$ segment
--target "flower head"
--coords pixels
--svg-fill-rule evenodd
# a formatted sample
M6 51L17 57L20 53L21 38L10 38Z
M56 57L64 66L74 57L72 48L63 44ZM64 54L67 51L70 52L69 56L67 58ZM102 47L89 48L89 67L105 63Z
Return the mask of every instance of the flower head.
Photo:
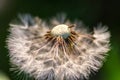
M80 23L76 21L73 25L70 21L65 21L63 15L59 20L56 18L50 20L50 21L52 25L48 27L48 24L37 17L33 18L29 15L19 15L20 19L22 23L23 24L10 24L11 28L10 29L10 35L8 36L7 45L8 43L8 48L10 51L10 61L13 65L17 66L18 69L27 73L31 76L32 76L37 80L75 80L79 79L88 78L89 74L93 71L97 71L102 65L102 61L103 61L106 54L110 49L109 48L109 42L110 34L107 30L106 26L102 27L101 24L99 27L95 28L92 34L84 31L82 27L81 29L78 24ZM52 29L49 28L53 27L52 28Z

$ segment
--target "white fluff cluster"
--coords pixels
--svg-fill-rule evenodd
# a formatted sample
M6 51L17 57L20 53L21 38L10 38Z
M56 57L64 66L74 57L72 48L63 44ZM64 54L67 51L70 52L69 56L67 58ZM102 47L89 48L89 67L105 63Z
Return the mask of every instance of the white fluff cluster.
M78 80L86 78L88 78L89 74L93 71L97 71L102 65L102 61L103 61L106 54L110 49L109 46L109 42L110 34L107 30L106 25L105 27L99 26L94 29L93 34L90 34L86 32L81 32L82 30L82 28L78 28L79 26L77 24L79 23L75 23L77 26L74 28L70 29L71 31L75 31L77 36L71 45L71 43L59 47L54 39L53 41L51 40L49 41L44 38L44 36L47 32L51 30L50 27L54 27L56 24L59 25L63 24L65 25L69 25L72 23L64 20L60 21L56 19L51 19L51 24L54 26L48 26L48 24L40 19L36 17L37 18L33 18L29 15L21 15L19 16L22 23L23 24L19 24L13 23L15 24L10 24L10 35L9 35L7 40L8 48L10 52L10 62L14 65L20 70L23 71L31 76L32 76L37 80ZM54 31L52 31L55 33L58 33ZM64 39L63 37L63 41L65 41ZM55 43L55 44L53 43L54 41ZM69 45L70 44L70 46L66 46ZM69 36L65 37L66 38ZM71 49L74 48L73 50Z

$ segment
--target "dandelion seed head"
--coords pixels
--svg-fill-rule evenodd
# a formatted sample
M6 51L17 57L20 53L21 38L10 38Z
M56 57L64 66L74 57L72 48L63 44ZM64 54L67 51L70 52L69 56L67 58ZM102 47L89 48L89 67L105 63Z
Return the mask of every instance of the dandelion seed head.
M79 23L80 22L75 22L74 25L69 21L66 21L64 16L61 16L62 20L61 22L60 19L60 15L58 20L54 18L55 19L50 19L51 24L57 24L56 26L52 26L54 28L50 29L49 28L50 26L45 22L38 18L34 18L29 15L21 15L20 17L22 24L11 23L10 26L11 26L9 30L10 31L10 35L8 37L7 42L9 51L10 61L13 65L17 66L18 70L23 71L31 76L32 76L37 80L78 80L86 78L89 78L89 74L94 71L99 71L97 70L101 67L106 55L108 55L106 53L110 50L109 45L110 39L110 33L106 27L107 26L102 27L102 25L100 25L93 30L93 34L86 32L82 32L87 29L83 25L83 28L77 28Z

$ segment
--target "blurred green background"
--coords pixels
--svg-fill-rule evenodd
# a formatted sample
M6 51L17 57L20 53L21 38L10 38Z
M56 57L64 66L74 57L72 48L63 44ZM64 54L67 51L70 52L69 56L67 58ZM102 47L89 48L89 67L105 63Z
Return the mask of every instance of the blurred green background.
M58 13L63 12L67 14L69 19L73 20L76 19L82 20L86 26L93 27L100 23L101 23L108 26L112 36L111 39L111 51L108 53L109 55L103 66L99 71L94 74L91 74L90 76L90 80L120 80L120 7L119 0L0 0L0 80L17 80L12 74L9 70L10 66L9 63L8 50L5 48L6 44L5 42L7 35L10 33L6 30L8 30L10 21L14 19L18 13L29 13L33 15L34 16L38 16L44 19L48 19L53 16L54 16ZM22 78L21 80L23 80Z

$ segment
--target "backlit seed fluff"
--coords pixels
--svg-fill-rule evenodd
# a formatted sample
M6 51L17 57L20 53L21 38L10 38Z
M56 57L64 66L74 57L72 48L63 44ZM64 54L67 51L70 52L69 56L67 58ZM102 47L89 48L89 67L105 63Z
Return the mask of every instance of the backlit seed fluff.
M11 26L9 30L10 34L7 39L7 43L9 51L10 61L12 65L17 67L20 71L23 71L33 77L37 80L80 80L86 78L88 78L91 73L91 72L96 71L102 66L102 61L104 60L106 53L110 50L109 46L109 42L110 34L106 26L103 26L103 28L100 24L98 27L94 28L92 32L88 32L86 28L79 22L79 21L72 23L64 18L66 17L64 16L59 17L59 20L57 17L52 19L48 22L43 21L43 20L36 17L34 18L29 15L19 15L20 22L19 20L18 22L19 24L15 23L11 23L10 26Z

